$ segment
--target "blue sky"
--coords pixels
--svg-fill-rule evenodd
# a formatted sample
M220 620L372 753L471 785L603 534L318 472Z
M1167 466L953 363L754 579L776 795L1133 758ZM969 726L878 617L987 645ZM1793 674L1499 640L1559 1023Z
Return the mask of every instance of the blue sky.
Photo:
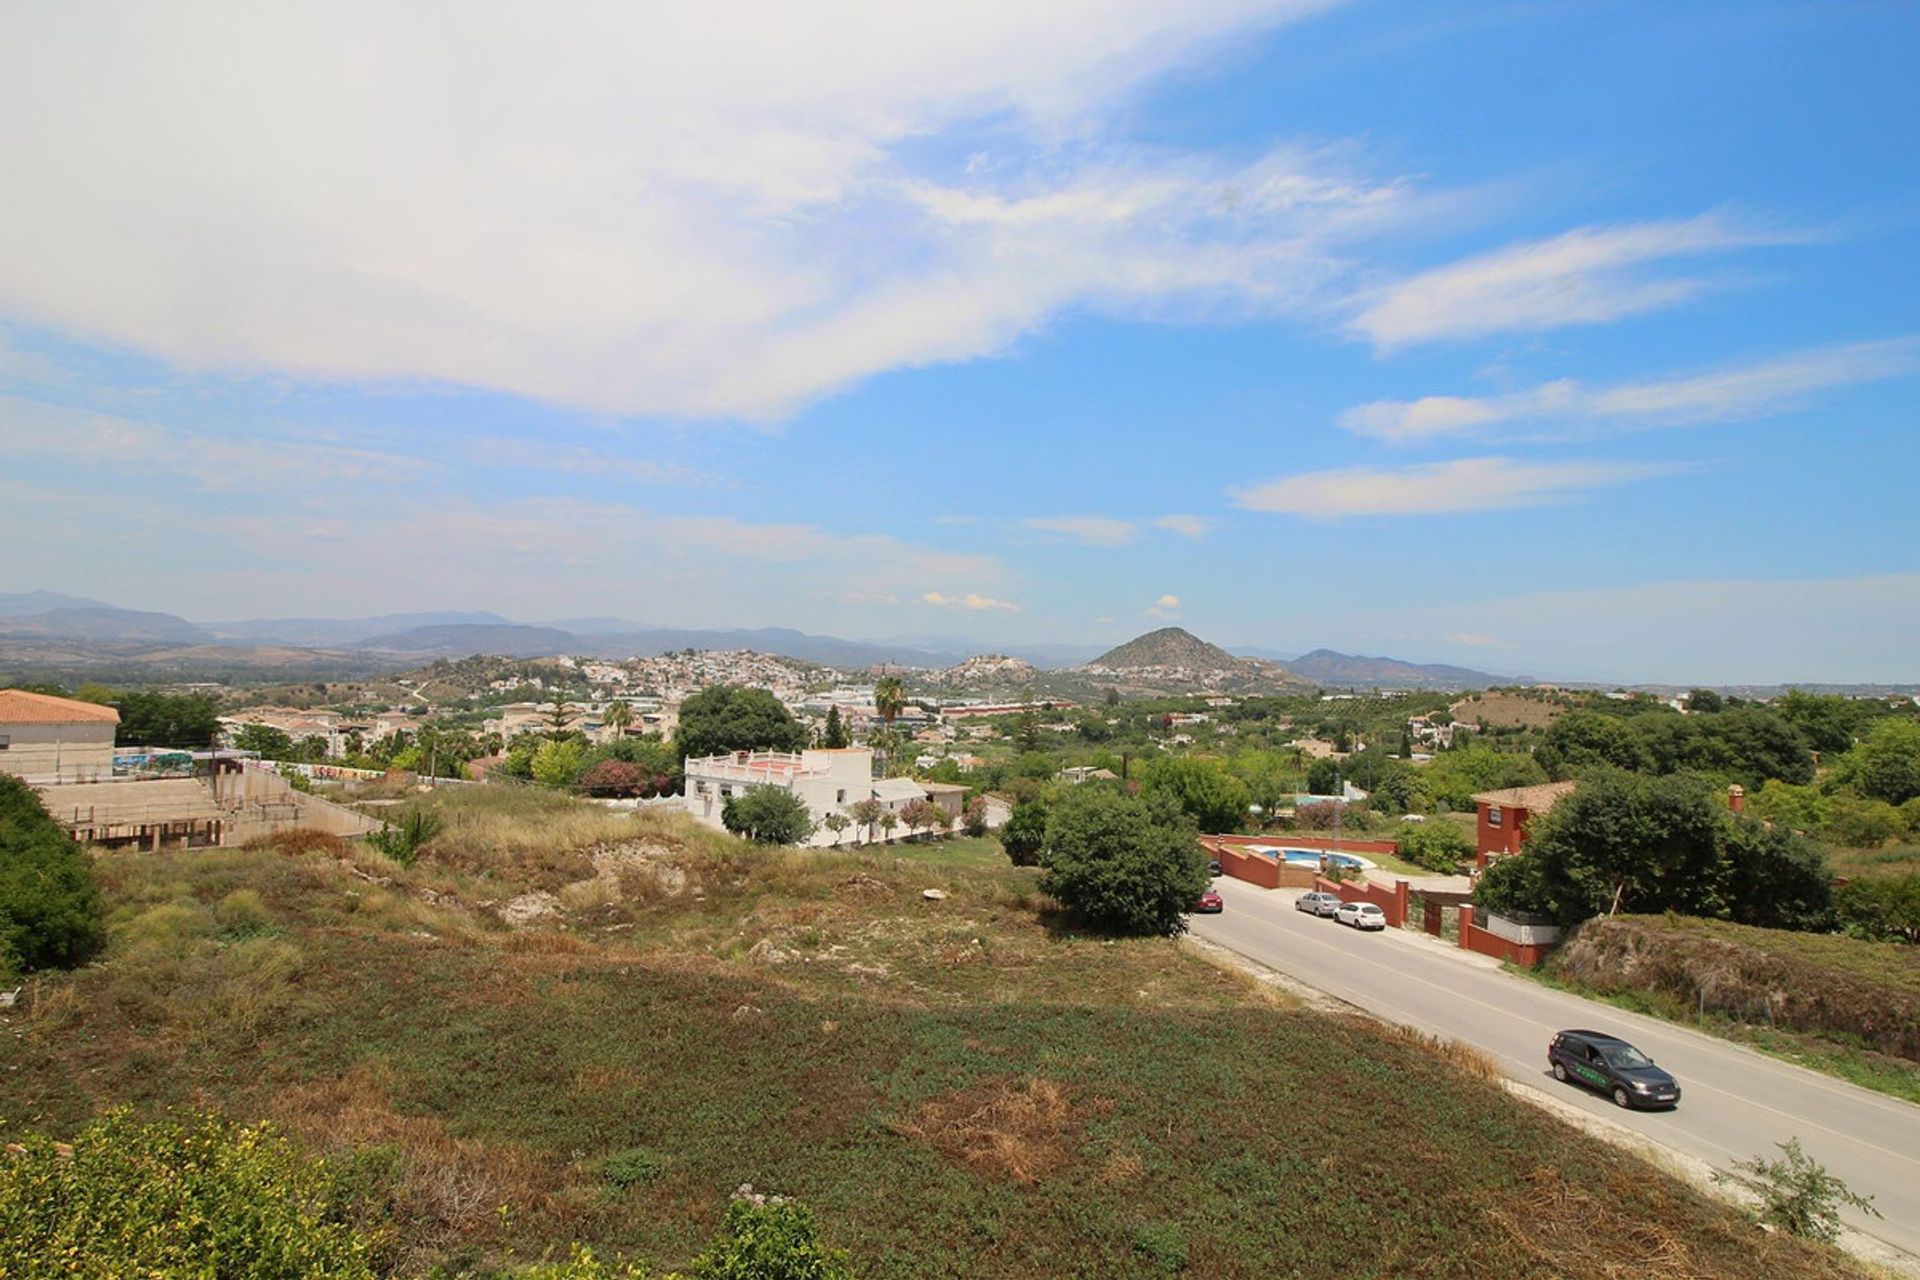
M1691 681L1920 680L1920 422L1919 8L1902 3L1076 3L965 6L577 6L490 15L467 6L287 6L224 15L185 5L16 6L0 12L0 115L35 127L0 131L0 546L0 590L57 589L204 619L480 607L527 619L608 613L662 625L784 625L851 636L1104 643L1171 621L1233 646L1342 648L1546 676Z

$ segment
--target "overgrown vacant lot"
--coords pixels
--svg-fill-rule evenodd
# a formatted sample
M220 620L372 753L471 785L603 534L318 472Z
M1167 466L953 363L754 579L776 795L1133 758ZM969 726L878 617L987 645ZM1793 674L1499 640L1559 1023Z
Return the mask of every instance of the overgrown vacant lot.
M6 1127L66 1133L109 1104L212 1106L239 1118L273 1117L313 1147L382 1152L403 1234L395 1274L476 1272L587 1241L603 1252L678 1264L715 1230L729 1193L742 1182L803 1198L865 1277L1201 1275L1835 1276L1853 1274L1839 1256L1756 1230L1727 1209L1507 1097L1471 1063L1359 1020L1302 1009L1174 944L1075 938L1047 915L1028 871L871 853L759 852L670 820L620 818L527 793L474 789L444 798L448 828L411 869L321 838L244 851L100 858L114 913L111 958L79 974L38 982L27 1010L1 1029Z

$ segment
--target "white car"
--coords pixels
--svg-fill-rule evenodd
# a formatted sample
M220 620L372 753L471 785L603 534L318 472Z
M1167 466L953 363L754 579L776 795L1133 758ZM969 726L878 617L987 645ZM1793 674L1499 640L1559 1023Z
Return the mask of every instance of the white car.
M1384 913L1376 904L1348 902L1342 904L1335 912L1334 917L1337 922L1349 925L1362 930L1376 930L1385 929L1387 922Z

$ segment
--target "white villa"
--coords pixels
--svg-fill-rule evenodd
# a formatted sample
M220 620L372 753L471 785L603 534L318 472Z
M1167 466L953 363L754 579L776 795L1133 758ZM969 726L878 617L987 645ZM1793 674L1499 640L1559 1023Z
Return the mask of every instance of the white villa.
M776 786L798 795L806 804L817 826L807 845L822 848L836 843L836 833L825 827L824 818L863 800L874 799L896 812L912 800L929 798L927 785L906 778L873 779L873 753L869 748L807 749L799 753L744 751L702 758L688 758L684 764L685 785L682 800L685 811L704 824L723 830L722 811L726 800L752 786ZM851 827L837 836L840 843L858 843L864 834ZM894 830L897 837L909 834L904 824Z

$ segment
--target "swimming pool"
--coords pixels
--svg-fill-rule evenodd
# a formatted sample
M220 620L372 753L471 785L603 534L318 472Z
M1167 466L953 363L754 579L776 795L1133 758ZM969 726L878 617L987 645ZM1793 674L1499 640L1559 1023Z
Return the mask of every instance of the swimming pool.
M1252 848L1253 852L1283 860L1290 864L1315 868L1320 867L1323 855L1329 864L1353 870L1366 870L1376 866L1371 861L1354 855L1309 849L1267 846Z

